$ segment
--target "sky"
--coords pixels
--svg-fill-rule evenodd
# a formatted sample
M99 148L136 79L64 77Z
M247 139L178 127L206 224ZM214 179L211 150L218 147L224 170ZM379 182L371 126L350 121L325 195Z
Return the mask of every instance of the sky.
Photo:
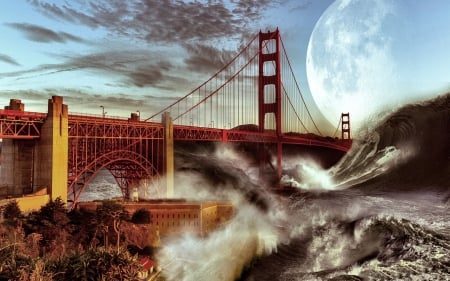
M0 106L8 105L10 98L21 99L26 111L47 111L47 100L54 95L62 95L71 112L93 114L102 114L101 104L108 115L128 117L131 112L139 112L142 119L152 115L185 95L205 81L226 63L259 31L273 30L278 27L297 80L304 95L310 100L311 95L307 74L307 58L309 41L315 27L324 12L333 4L334 0L264 0L222 1L206 0L202 1L104 0L1 0L0 5ZM442 31L448 27L450 22L445 15L446 9L442 9L441 16L435 16L434 2L445 3L450 1L401 1L404 9L404 17L411 17L424 24L431 19ZM416 42L403 42L389 53L401 62L409 62L422 48L405 56L404 50ZM356 9L349 12L359 16L362 21L370 19L366 13L371 11L371 0L338 0L339 7L350 2L368 3L365 9ZM427 78L430 74L427 68L409 63L402 68L403 72L417 66L422 72L403 77L409 81L419 75L424 84L435 82ZM321 66L333 63L336 57L342 57L345 48L334 48L313 66ZM433 67L441 70L441 82L450 88L449 79L444 78L448 67L448 60L437 59L433 61ZM433 30L426 26L421 34L431 43L425 46L427 54L435 53L433 41ZM332 103L336 109L348 110L344 104L336 104L336 100L316 99L325 103ZM446 52L447 42L438 42L442 47L437 53ZM366 65L366 79L375 76ZM318 83L310 82L317 88L323 88L327 81ZM352 28L352 19L347 18L346 28ZM404 30L396 25L395 33ZM329 121L336 127L337 118ZM384 34L378 31L378 38L383 38ZM353 108L362 108L358 103ZM345 40L339 43L345 47ZM406 83L409 88L416 86Z
M315 23L323 11L332 1L282 1L257 0L235 1L193 1L95 0L48 1L40 0L1 0L0 5L0 33L2 37L0 48L0 105L8 105L10 97L20 99L25 103L25 109L31 111L46 111L48 99L53 95L62 95L71 112L101 114L101 104L111 116L128 116L132 112L140 111L141 116L149 116L196 88L218 70L257 32L279 28L289 56L295 67L300 84L306 84L305 57L308 40Z

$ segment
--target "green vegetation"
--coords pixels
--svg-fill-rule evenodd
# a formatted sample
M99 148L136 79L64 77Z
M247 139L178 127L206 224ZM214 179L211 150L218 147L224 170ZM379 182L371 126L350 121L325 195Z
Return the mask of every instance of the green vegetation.
M67 211L63 203L59 198L43 206L39 211L31 213L26 216L21 213L15 200L8 204L3 211L4 220L0 225L0 280L40 280L44 281L55 280L138 280L137 274L140 269L139 254L151 254L155 250L149 245L153 238L151 228L148 224L151 215L145 210L138 210L131 218L121 204L110 201L104 201L95 212L84 210Z

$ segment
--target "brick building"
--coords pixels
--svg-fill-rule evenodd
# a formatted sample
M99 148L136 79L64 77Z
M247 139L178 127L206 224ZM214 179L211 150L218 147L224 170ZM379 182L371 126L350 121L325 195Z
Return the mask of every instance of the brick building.
M203 236L216 229L231 219L234 214L234 207L230 202L224 201L188 201L180 199L178 200L153 200L134 202L120 202L131 215L139 209L145 209L149 211L151 216L151 226L159 231L161 237L186 233L191 233ZM102 202L79 202L76 207L91 210L95 210Z

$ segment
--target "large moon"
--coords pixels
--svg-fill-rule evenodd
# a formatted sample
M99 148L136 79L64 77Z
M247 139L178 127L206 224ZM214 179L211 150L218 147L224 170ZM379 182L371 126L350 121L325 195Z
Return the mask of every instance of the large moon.
M354 129L360 128L367 119L375 118L379 112L393 109L405 103L437 95L450 89L450 56L448 52L450 41L450 1L442 0L423 1L397 0L337 0L325 11L317 23L311 35L307 50L306 67L308 83L314 99L320 110L332 124L337 124L342 112L349 112Z

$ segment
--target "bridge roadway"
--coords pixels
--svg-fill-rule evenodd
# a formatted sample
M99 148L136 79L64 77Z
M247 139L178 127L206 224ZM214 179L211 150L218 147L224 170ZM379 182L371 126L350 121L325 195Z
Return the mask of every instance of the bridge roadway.
M283 145L310 147L315 149L333 151L341 156L351 147L351 141L320 137L310 134L306 135L290 133L277 136L274 131L259 132L257 125L246 125L233 129L222 129L177 125L173 125L171 119L164 115L161 123L140 121L134 113L130 118L117 118L78 114L68 114L61 97L53 97L49 102L49 114L16 110L0 110L0 139L4 139L2 146L4 166L2 165L2 183L8 185L0 193L18 196L35 192L44 186L49 187L51 198L64 197L66 201L69 194L72 201L77 202L84 189L100 170L106 169L114 176L125 197L129 197L131 189L146 184L165 184L168 198L173 196L174 155L173 151L174 143L199 142L223 142L267 144L276 146L277 168L277 175L281 176ZM261 150L259 154L261 167L271 162ZM66 150L60 145L67 146Z
M175 141L200 141L223 142L269 143L278 143L329 148L337 151L347 152L351 145L351 141L318 136L313 134L305 134L289 133L278 136L273 132L263 132L238 129L222 129L206 127L200 127L180 125L173 125L173 137ZM106 117L96 115L74 114L69 114L69 138L88 135L103 138L113 137L124 138L161 138L161 134L156 132L164 129L163 124L159 123L134 120L132 118ZM47 113L32 112L13 110L4 110L0 109L0 139L39 139L41 127L47 117ZM94 127L98 128L99 125L109 129L106 131L93 129ZM85 128L81 131L73 129L76 124Z

